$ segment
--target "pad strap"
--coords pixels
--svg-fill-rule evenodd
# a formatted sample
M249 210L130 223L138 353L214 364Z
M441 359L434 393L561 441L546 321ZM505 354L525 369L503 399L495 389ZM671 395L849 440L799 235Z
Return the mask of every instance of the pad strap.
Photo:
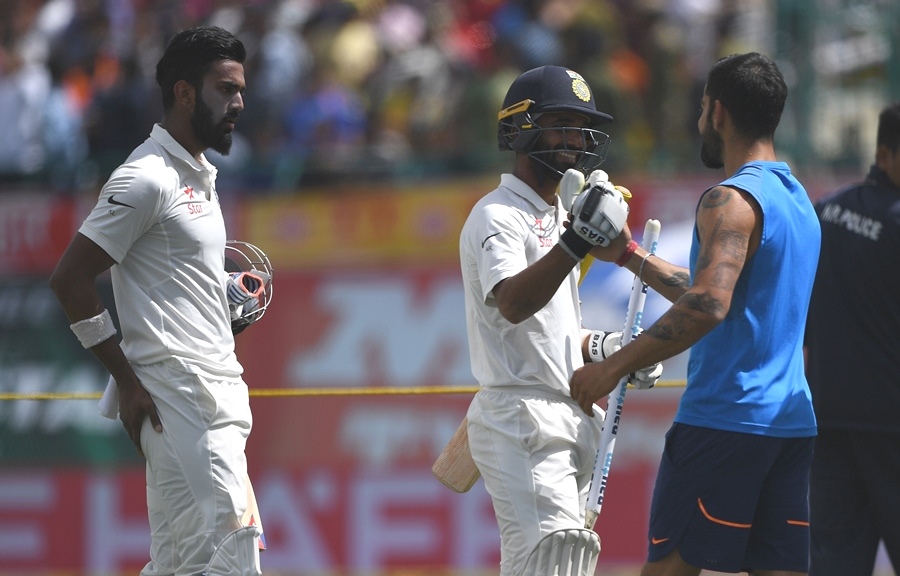
M88 349L114 336L117 332L108 310L104 309L102 312L93 317L76 322L70 325L70 327L84 348Z

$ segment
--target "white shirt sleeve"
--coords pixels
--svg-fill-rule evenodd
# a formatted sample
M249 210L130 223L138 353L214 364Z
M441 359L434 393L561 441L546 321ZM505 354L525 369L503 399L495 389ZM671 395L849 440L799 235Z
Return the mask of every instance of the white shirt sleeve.
M473 232L474 238L479 244L475 249L478 276L483 292L482 296L487 304L493 301L492 290L500 281L515 275L528 266L525 248L524 230L522 226L522 216L514 209L499 205L487 205L484 210Z
M82 225L79 231L104 249L116 262L121 263L134 242L149 230L159 217L160 207L164 193L159 177L151 176L149 170L126 164L117 170L100 192L98 203ZM175 188L175 182L168 185L170 189Z

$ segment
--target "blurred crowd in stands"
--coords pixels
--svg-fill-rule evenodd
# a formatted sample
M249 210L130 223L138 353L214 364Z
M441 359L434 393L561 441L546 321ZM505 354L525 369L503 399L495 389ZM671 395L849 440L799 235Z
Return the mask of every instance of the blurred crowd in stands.
M219 187L262 193L289 193L337 182L412 182L496 171L511 161L496 150L496 114L509 83L522 71L544 64L563 64L583 74L594 89L599 107L616 117L609 129L612 143L605 168L614 171L688 172L699 169L696 121L705 72L715 57L747 49L747 20L759 16L758 3L731 0L127 0L0 0L0 189L39 188L64 193L94 191L162 117L154 66L173 32L196 25L217 25L236 33L248 48L246 108L239 122L231 155L208 154L220 170Z

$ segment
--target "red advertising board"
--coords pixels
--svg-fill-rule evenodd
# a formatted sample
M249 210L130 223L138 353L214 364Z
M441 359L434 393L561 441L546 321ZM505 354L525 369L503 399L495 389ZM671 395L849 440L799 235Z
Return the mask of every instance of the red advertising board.
M79 225L75 221L77 204L74 200L57 198L51 195L35 194L15 194L13 195L0 195L0 269L3 273L28 274L36 274L52 270Z
M499 538L490 502L480 481L467 495L455 494L431 476L430 466L463 417L472 393L412 393L426 386L472 387L458 272L450 266L422 268L277 272L278 292L263 320L238 336L238 354L245 367L245 378L252 390L298 391L296 396L252 396L254 427L248 446L248 459L269 547L262 557L264 570L292 576L375 570L418 570L427 575L443 569L491 573L499 562ZM17 575L53 571L77 574L136 572L147 559L149 545L142 470L133 468L82 468L4 469L0 474L0 574ZM650 492L664 434L674 412L678 389L629 392L603 510L597 528L603 543L601 566L635 565L643 559ZM376 395L367 393L387 387L411 389L409 395ZM334 389L359 388L360 395L329 395ZM31 422L20 416L22 428Z
M458 232L472 202L496 183L493 179L479 185L391 195L385 192L244 201L233 198L226 207L230 236L253 242L270 254L275 270L275 297L263 320L237 336L238 353L251 391L279 391L281 395L253 396L254 428L248 443L248 459L269 546L262 559L264 570L289 576L401 569L429 575L447 568L472 573L495 573L499 557L499 538L490 502L480 481L467 495L454 494L431 476L430 467L464 415L472 393L414 393L423 387L472 387L457 251ZM97 416L93 401L79 400L77 404L0 402L0 575L48 573L91 574L135 573L147 560L149 537L145 509L143 473L121 428ZM658 389L629 392L598 529L602 539L601 567L636 565L643 561L650 494L665 431L672 420L680 389ZM0 296L10 302L29 302L0 319L0 337L7 354L0 386L1 391L100 391L107 381L95 359L79 347L44 281L34 277L25 284L8 280L0 286ZM48 274L91 205L80 201L6 198L3 204L1 268L22 276ZM629 282L610 282L616 267L596 265L582 288L589 326L621 327ZM649 203L650 191L635 185L634 215L664 217L663 239L674 237L670 223L694 190L671 185L667 202ZM409 394L371 394L387 388L410 390ZM612 314L614 325L599 324L602 312ZM32 453L37 464L23 467L22 459ZM357 389L359 394L330 394L335 390Z
M409 419L430 419L444 429L461 418L467 401L461 398L397 399L362 402L341 397L314 401L294 400L294 420L314 419L333 423L319 434L300 437L283 434L279 457L284 465L267 462L272 450L260 450L258 441L249 451L251 470L269 547L262 555L262 569L288 575L338 574L385 569L421 569L425 574L448 568L491 572L499 563L499 538L489 499L480 481L466 494L453 493L432 477L429 468L441 441L437 434L425 439L415 438L424 428L403 424ZM144 508L143 471L133 469L105 471L82 468L5 471L0 474L0 574L22 574L54 571L78 574L135 573L147 559L149 536ZM660 397L648 402L644 397L627 404L602 513L596 527L602 541L601 566L637 565L643 559L649 499L661 439L673 410L672 395L660 390ZM270 406L283 400L263 399L254 402L256 426L271 416ZM384 422L391 419L409 432L391 430ZM286 421L274 420L267 427L279 429ZM375 414L359 424L361 413Z

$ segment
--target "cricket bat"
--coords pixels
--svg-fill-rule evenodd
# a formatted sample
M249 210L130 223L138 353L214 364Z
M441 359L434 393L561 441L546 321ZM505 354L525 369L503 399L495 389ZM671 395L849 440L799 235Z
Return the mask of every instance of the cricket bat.
M446 486L457 493L464 493L471 489L480 476L480 473L472 458L468 443L467 428L467 418L464 418L451 438L432 466L432 472L435 477Z

